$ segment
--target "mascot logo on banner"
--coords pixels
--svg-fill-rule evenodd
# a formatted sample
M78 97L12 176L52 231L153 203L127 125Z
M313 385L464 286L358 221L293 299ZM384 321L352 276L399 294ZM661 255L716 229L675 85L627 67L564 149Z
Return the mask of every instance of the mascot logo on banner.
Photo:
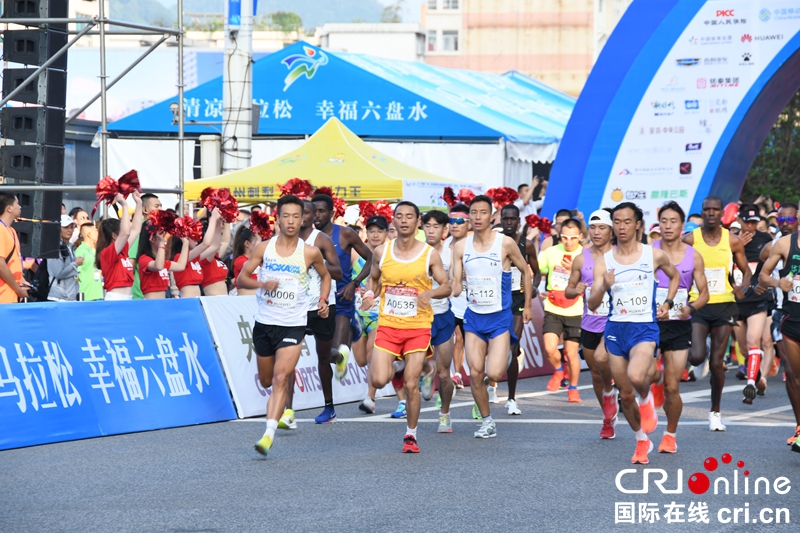
M304 54L293 54L283 59L282 63L287 66L290 70L284 81L285 85L283 91L285 92L297 79L303 75L308 79L312 79L319 67L326 65L328 62L328 57L323 51L307 46L303 46Z

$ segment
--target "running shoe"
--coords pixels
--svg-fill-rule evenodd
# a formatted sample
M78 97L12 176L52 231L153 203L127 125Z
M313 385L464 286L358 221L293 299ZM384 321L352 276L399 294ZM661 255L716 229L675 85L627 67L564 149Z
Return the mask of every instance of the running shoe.
M602 407L604 419L611 420L616 418L618 414L619 410L618 396L618 392L615 387L610 395L603 394L603 403Z
M460 373L456 372L452 377L454 384L456 389L463 389L464 385L462 377Z
M505 405L508 411L508 415L521 415L521 411L518 407L517 402L513 399L508 399Z
M765 394L767 387L767 381L766 381L763 376L761 379L757 381L756 386L757 392L755 393L759 396L765 396Z
M746 369L745 365L739 365L737 370L736 377L737 379L741 380L745 380L746 378Z
M689 380L689 371L688 369L684 369L684 370L681 377L681 382L688 382Z
M571 389L569 390L568 391L568 402L571 403L581 403L582 401L580 397L579 391L576 389Z
M439 414L439 423L437 433L452 433L452 423L451 418L449 414Z
M653 446L652 441L648 438L645 440L638 440L636 446L635 452L632 458L632 464L649 464L648 453L652 452Z
M564 374L563 370L561 371L557 371L553 374L546 387L548 391L553 392L558 391L561 386L561 383L564 378Z
M617 420L615 416L612 420L606 419L603 420L603 426L600 433L601 439L605 439L609 440L615 438L615 427Z
M404 440L403 448L402 449L402 453L420 453L420 449L418 445L415 437L411 435L405 435Z
M297 423L295 419L294 412L292 409L285 409L278 423L278 429L297 429Z
M390 418L397 419L406 418L407 415L406 410L406 402L399 402L399 403L395 411L390 414Z
M271 447L273 443L273 439L265 434L254 446L255 451L256 451L264 456L267 456Z
M350 348L343 344L339 346L338 351L342 356L342 360L338 363L335 364L335 378L338 382L344 380L347 376L349 371L348 368L348 363L350 355Z
M359 405L359 409L367 414L374 414L376 410L376 406L375 402L372 398L366 397Z
M688 382L695 382L696 380L696 376L694 372L694 369L693 369L689 371L688 376Z
M336 414L334 408L326 406L321 414L315 418L315 424L325 424L329 423L334 422L336 418Z
M708 359L707 358L702 367L701 376L701 378L704 378L709 374L710 370L710 364Z
M420 378L419 384L422 397L425 401L430 401L433 395L434 389L434 382L435 374L432 370L432 372L428 374L423 374Z
M794 443L791 448L792 451L800 453L800 437L798 437L798 438Z
M663 406L665 400L664 379L662 373L662 378L660 383L655 383L651 384L651 394L653 398L655 408L659 408Z
M487 390L490 404L491 403L499 403L499 399L497 395L496 387L490 387L487 387Z
M518 360L518 368L520 372L524 369L525 355L524 351L521 346L520 349L520 353L517 358Z
M726 431L726 426L722 422L721 414L718 412L709 412L709 431Z
M749 405L752 404L755 397L757 393L755 385L748 383L745 387L743 391L744 397L742 402Z
M441 408L442 406L442 400L440 394L437 398L436 404L434 405L438 408Z
M509 353L507 363L507 371L509 369L513 359L513 354L512 350L509 350Z
M769 377L776 377L778 373L780 364L778 358L774 356L773 360L772 365L769 372Z
M484 420L481 425L479 429L474 434L474 438L480 438L484 439L496 437L496 425L494 421Z
M677 453L677 446L675 437L664 434L658 449L659 453Z
M791 446L799 437L800 439L800 425L796 426L796 431L794 435L787 440L787 445Z
M639 404L640 417L642 430L647 434L651 433L656 429L658 422L658 417L654 406L653 395L649 393L648 397L649 399Z
M473 419L478 419L478 420L482 419L482 418L481 414L477 405L477 403L474 403L473 407L472 414Z

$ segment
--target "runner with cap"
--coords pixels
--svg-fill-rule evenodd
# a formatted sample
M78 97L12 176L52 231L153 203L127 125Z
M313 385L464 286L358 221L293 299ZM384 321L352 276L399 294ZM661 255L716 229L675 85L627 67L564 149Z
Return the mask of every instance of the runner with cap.
M593 244L583 249L581 254L573 260L569 283L564 295L568 298L575 298L583 294L585 303L581 325L580 343L583 355L591 372L593 388L603 414L603 425L600 432L601 439L615 439L615 429L619 407L617 390L613 387L608 357L603 338L607 320L609 307L608 293L604 295L601 305L594 311L588 309L588 299L594 280L594 267L597 261L612 249L613 230L609 210L601 209L592 213L589 218L589 235Z
M467 306L466 277L461 277L462 290L459 295L451 298L451 309L454 314L460 335L460 341L456 339L454 350L454 371L453 378L456 388L463 388L464 384L460 370L463 365L465 351L464 346L464 340L465 334L463 321ZM463 204L458 204L450 208L450 238L449 246L451 250L471 233L471 224L469 218L469 207ZM480 416L476 408L472 416ZM457 280L452 280L454 287Z

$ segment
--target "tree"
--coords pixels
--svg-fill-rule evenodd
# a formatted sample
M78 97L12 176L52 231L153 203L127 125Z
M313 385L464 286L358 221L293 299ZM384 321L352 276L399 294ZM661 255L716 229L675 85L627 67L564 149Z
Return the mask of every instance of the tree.
M798 91L781 113L756 157L745 182L741 196L743 200L750 201L762 195L780 202L790 201L795 202L800 198L800 145L797 140L797 136L800 131L800 91Z
M402 22L402 17L401 13L403 9L405 0L397 0L394 4L390 4L384 8L381 17L381 23L398 23Z
M299 15L293 12L278 11L268 15L271 24L282 31L287 32L298 31L302 26L302 20Z

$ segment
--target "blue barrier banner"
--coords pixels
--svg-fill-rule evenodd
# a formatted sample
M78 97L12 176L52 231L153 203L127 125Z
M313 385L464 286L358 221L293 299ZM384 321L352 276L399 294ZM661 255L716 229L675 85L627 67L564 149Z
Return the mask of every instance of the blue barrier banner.
M0 306L0 450L69 440L236 419L230 394L198 299L153 301L45 303Z

